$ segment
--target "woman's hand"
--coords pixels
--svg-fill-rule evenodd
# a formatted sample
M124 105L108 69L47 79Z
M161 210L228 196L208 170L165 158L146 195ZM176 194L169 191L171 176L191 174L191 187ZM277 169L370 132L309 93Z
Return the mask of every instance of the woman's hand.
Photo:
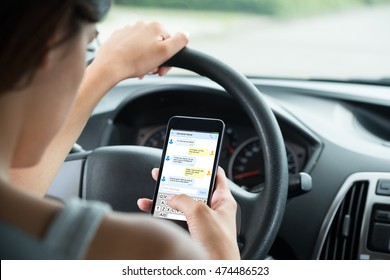
M187 219L188 227L192 238L200 243L205 248L209 255L210 259L239 259L240 257L236 237L236 212L237 206L235 201L229 190L225 173L222 168L219 168L216 179L216 185L211 202L211 207L196 201L185 195L180 195L174 196L167 202L171 207L184 213ZM139 199L138 204L139 208L146 212L150 212L152 201L148 199ZM152 176L156 181L158 173L158 169L152 169Z
M139 21L132 25L128 25L114 32L108 40L102 45L90 67L97 68L105 71L105 79L109 78L113 85L125 79L135 77L141 78L148 73L157 73L162 76L167 73L170 68L164 67L158 67L163 63L188 44L189 39L188 34L181 32L171 37L161 24L155 22L149 23Z

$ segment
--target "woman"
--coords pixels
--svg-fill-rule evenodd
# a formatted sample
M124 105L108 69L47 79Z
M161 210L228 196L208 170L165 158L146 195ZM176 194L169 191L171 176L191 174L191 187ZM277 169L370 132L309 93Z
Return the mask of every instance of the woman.
M2 2L0 10L1 33L0 56L0 130L0 238L1 258L25 258L150 259L193 259L200 258L223 259L239 259L239 253L236 242L235 221L236 204L229 191L224 173L220 168L217 176L216 189L210 208L185 196L176 196L169 202L172 207L183 212L187 216L191 238L179 228L146 216L111 212L103 203L74 201L66 207L42 198L71 147L81 132L93 109L108 90L121 80L134 77L142 77L149 72L164 75L169 69L158 67L188 43L188 37L184 32L172 36L159 24L138 22L115 32L99 51L93 63L85 70L85 50L97 33L95 24L108 12L110 0L67 0L33 1L13 0ZM150 211L150 200L140 199L138 205L144 211ZM156 178L157 170L152 170L152 177Z

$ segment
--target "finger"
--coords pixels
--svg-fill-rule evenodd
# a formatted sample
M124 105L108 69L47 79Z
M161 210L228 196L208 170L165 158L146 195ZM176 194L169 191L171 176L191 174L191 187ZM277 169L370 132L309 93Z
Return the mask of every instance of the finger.
M140 210L142 210L142 211L150 213L151 212L152 204L152 200L144 198L140 198L142 199L138 199L137 204Z
M189 37L188 33L184 32L181 32L177 33L173 36L161 42L161 44L164 44L167 49L166 50L166 55L165 60L169 59L171 57L186 46L187 45L189 41Z
M219 167L218 167L215 186L215 191L222 191L220 192L228 191L230 192L228 185L226 174L223 168Z
M159 168L153 168L151 172L152 178L156 181L157 181L159 170Z
M156 68L155 68L148 72L148 75L154 75L158 73L159 69L157 66Z
M211 208L215 210L219 209L220 207L224 208L227 204L232 209L236 209L237 205L237 204L232 194L231 194L227 179L224 170L220 167L219 166L217 173L215 188L211 201Z
M159 68L158 72L159 76L165 76L171 69L171 67L163 66L164 67L159 67Z
M187 219L188 220L189 220L196 215L198 217L202 215L202 213L205 213L209 207L205 204L198 202L195 201L187 195L182 194L180 195L172 196L172 197L168 199L168 205L173 208L179 211L183 212Z
M171 36L168 32L164 31L162 31L160 35L158 37L158 41L163 41L169 39Z

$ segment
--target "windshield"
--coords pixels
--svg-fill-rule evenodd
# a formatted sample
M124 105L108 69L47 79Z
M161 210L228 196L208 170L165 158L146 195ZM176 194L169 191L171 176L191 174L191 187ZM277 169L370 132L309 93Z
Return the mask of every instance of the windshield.
M270 77L335 79L339 80L354 79L384 79L390 77L390 0L230 0L194 0L190 1L156 0L116 0L114 5L105 21L99 25L100 40L104 41L115 29L140 19L147 21L159 21L172 33L179 31L186 31L190 33L189 47L205 52L223 61L248 76Z

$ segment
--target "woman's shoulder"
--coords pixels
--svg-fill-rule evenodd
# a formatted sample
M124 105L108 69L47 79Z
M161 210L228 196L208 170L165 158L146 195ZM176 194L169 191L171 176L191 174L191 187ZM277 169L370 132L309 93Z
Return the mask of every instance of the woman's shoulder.
M190 238L190 234L171 222L157 219L143 213L134 214L114 212L105 216L92 242L86 257L90 259L193 259L203 259L207 257L204 251L197 242Z
M38 239L42 238L51 222L57 214L63 207L61 204L55 201L47 200L41 198L36 195L17 188L11 185L0 183L0 218L2 221L15 227Z
M48 226L55 215L62 209L60 204L49 202L45 202L32 194L27 193L5 183L0 182L0 241L2 250L2 258L7 259L51 259L59 258L43 248L41 240L43 237Z
M167 221L160 221L145 214L137 214L110 212L108 207L105 203L76 200L64 205L55 201L44 199L8 186L0 186L0 221L12 232L18 232L18 234L10 235L17 242L22 239L21 235L37 242L49 252L50 258L75 259L85 257L91 259L195 259L207 257L201 247L189 237L189 233ZM26 259L35 258L30 253L34 251L30 245L28 252L24 251Z
M84 257L95 234L100 225L101 221L110 209L107 204L96 202L88 202L77 199L72 200L64 204L50 199L45 199L7 185L0 185L1 196L0 201L0 219L2 230L0 235L1 243L18 244L26 244L23 246L18 246L17 250L10 255L9 258L41 258L42 254L53 258L64 259L79 259Z

